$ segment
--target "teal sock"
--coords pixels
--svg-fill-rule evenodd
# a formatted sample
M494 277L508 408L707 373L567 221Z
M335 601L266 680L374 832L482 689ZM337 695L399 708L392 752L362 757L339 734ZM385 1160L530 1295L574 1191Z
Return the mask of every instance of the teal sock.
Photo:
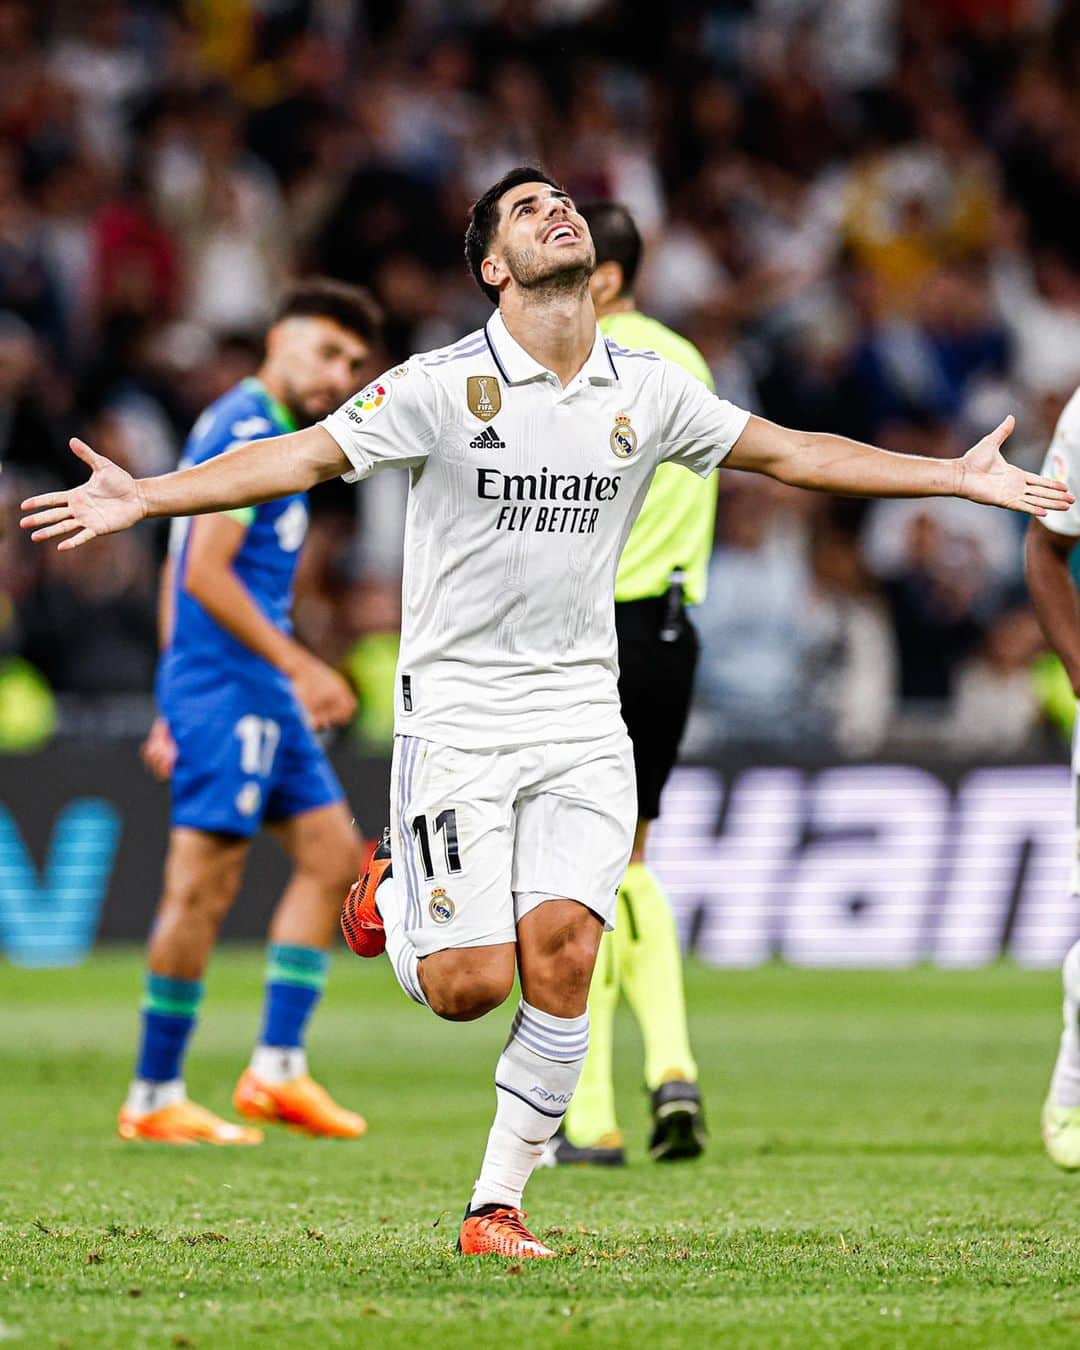
M142 1034L136 1069L136 1077L147 1082L170 1082L182 1077L183 1058L203 994L203 983L198 980L176 979L147 972L142 1014Z
M263 1021L259 1041L260 1045L287 1048L302 1048L308 1021L324 990L328 976L329 954L321 949L276 943L269 946Z

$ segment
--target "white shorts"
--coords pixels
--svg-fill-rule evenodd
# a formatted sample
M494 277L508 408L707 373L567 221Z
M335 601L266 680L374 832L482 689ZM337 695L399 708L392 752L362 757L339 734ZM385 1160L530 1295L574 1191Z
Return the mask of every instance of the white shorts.
M405 928L420 957L444 949L515 942L517 921L540 903L555 898L577 899L612 928L617 893L632 852L637 810L632 748L626 732L619 731L594 740L544 744L514 749L467 751L404 735L395 738L391 783L393 870L404 904Z

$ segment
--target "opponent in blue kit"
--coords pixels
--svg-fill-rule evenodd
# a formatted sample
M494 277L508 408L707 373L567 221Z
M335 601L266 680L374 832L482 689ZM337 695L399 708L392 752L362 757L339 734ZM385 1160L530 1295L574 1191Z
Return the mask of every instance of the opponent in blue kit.
M173 630L158 673L158 701L178 751L172 778L172 825L244 836L256 834L263 820L284 820L343 799L342 791L285 672L245 644L215 620L187 586L192 520L175 521L170 547ZM290 634L293 582L308 523L306 493L226 513L244 532L230 569L267 620L283 633ZM200 463L229 449L237 441L264 438L298 429L289 408L278 402L258 378L248 378L204 412L189 438L180 466Z
M134 1080L118 1124L123 1138L174 1142L257 1143L260 1130L224 1121L187 1099L181 1069L202 992L202 978L219 926L237 893L250 840L264 824L273 831L293 861L293 875L272 919L263 1027L253 1058L234 1091L234 1106L249 1119L284 1122L316 1134L356 1137L365 1131L363 1118L339 1106L308 1076L303 1035L325 981L342 888L354 868L359 846L342 790L315 733L321 728L349 721L356 704L343 678L293 640L290 614L294 579L309 521L305 492L262 504L175 522L162 589L162 656L158 680L159 717L143 751L148 765L172 785L171 831L162 902L151 938L140 1053ZM184 450L183 467L206 462L240 444L293 432L325 415L355 388L378 332L378 314L365 293L323 280L296 286L285 299L267 335L266 355L259 372L221 397L199 417Z

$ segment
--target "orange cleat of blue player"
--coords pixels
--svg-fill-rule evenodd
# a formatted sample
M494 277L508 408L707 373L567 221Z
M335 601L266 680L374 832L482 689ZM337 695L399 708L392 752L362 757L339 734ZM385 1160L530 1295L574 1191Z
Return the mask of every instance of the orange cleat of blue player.
M227 1121L184 1097L151 1110L137 1111L126 1105L120 1110L118 1118L118 1133L126 1142L139 1140L174 1145L190 1145L202 1143L224 1146L234 1145L251 1146L261 1143L263 1136L260 1130Z
M241 1076L233 1095L233 1104L237 1112L246 1118L262 1122L283 1124L312 1136L338 1138L358 1138L366 1133L367 1125L362 1116L339 1105L322 1086L305 1073L282 1082L272 1082L258 1076L250 1067Z

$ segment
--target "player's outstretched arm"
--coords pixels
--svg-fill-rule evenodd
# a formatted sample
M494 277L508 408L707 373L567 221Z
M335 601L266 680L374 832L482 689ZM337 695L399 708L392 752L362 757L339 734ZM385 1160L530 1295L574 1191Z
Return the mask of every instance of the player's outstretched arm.
M1069 557L1079 540L1075 535L1058 533L1033 520L1029 525L1025 546L1025 574L1031 599L1041 628L1049 644L1062 661L1074 690L1080 694L1080 599L1070 573Z
M830 434L796 432L752 415L724 466L763 473L795 486L853 496L896 497L957 496L1038 516L1067 509L1075 500L1064 483L1010 465L999 449L1016 425L1011 415L959 459L945 460L899 454Z
M101 535L123 530L147 517L194 515L258 504L310 488L319 482L346 472L351 465L336 441L319 426L286 435L254 441L189 468L147 479L136 479L81 440L70 441L71 450L92 470L89 480L76 489L44 494L24 501L22 527L33 531L32 539L37 542L64 536L58 546L61 550L73 549Z

